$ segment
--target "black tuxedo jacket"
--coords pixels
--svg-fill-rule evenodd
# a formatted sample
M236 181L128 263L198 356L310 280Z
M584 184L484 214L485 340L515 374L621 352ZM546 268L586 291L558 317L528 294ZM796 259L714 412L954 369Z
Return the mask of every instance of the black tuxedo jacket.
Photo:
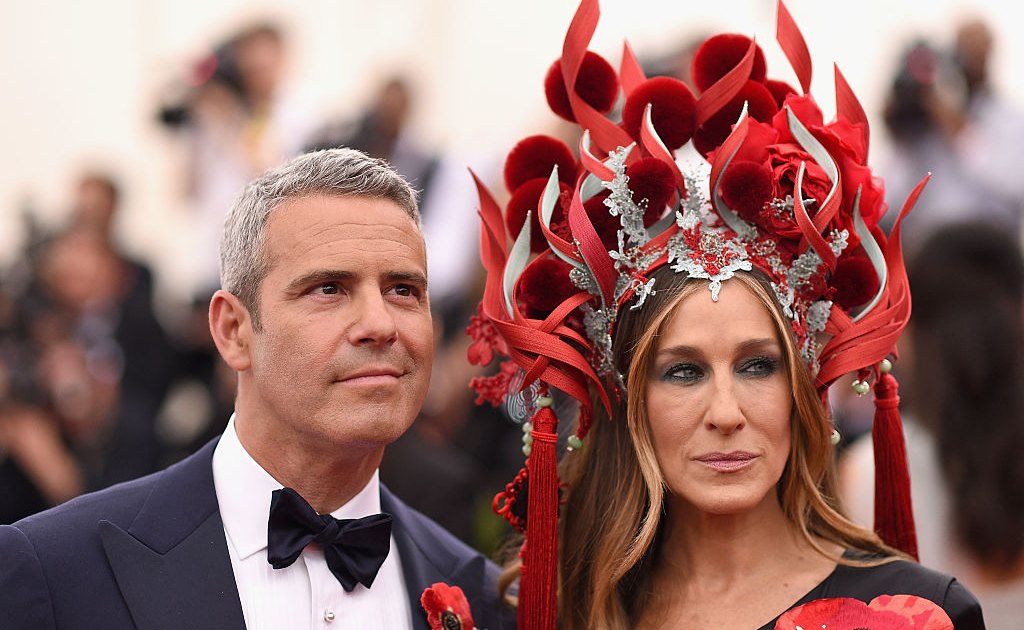
M83 496L9 526L0 526L0 627L8 630L79 629L203 629L236 630L245 626L211 474L215 439L192 456L158 473ZM415 629L429 628L419 600L422 591L437 581L463 588L479 628L511 630L515 626L513 613L499 602L496 587L497 567L426 517L407 506L381 486L382 510L394 516L393 533L399 552Z

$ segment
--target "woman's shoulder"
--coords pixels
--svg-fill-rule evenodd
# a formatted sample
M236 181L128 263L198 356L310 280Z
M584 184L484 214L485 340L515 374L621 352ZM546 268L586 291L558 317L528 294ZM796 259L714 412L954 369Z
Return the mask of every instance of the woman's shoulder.
M877 565L863 566L839 565L823 586L823 593L819 596L828 598L849 597L869 602L882 595L907 595L928 599L944 609L958 630L965 629L984 628L980 605L974 595L954 577L907 560L894 560ZM871 558L848 553L846 557L855 560L869 560Z

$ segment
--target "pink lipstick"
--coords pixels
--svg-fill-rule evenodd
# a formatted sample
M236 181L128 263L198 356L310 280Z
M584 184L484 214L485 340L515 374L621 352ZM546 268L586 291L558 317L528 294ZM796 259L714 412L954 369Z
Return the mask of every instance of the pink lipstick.
M696 460L704 464L714 470L721 472L735 472L743 469L750 465L757 457L755 454L742 451L733 451L728 453L718 452L707 453L696 458Z

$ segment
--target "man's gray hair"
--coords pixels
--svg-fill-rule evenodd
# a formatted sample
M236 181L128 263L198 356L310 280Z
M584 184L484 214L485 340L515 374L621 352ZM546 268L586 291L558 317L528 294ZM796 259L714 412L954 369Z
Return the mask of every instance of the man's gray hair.
M271 261L267 260L265 248L265 227L270 213L283 202L318 195L341 197L366 197L390 200L409 215L419 226L420 221L415 190L385 162L353 149L329 149L306 153L264 173L245 187L226 216L220 248L220 281L223 289L237 296L250 313L255 329L260 330L258 307L260 286L269 271Z

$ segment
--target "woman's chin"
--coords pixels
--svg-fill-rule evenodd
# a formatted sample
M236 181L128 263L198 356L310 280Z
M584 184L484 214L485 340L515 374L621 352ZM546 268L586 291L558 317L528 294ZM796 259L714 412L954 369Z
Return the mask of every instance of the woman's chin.
M700 515L717 517L722 516L741 516L748 513L761 512L768 501L776 501L771 493L736 488L732 489L718 489L696 496L687 497L683 496L677 496L676 501L687 505L686 511Z

